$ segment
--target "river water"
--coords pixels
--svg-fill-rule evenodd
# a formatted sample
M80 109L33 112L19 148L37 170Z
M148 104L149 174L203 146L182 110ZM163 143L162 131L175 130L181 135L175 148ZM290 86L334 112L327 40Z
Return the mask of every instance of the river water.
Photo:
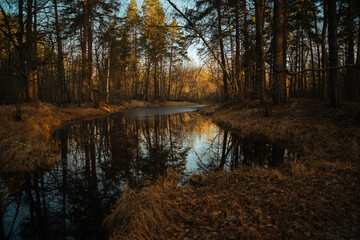
M180 174L184 179L192 173L207 173L212 170L233 170L241 164L262 166L266 168L275 167L294 157L294 152L264 142L252 140L218 126L197 112L202 106L184 107L134 109L122 114L115 115L105 118L80 122L65 126L53 134L53 141L59 145L60 162L49 169L39 169L33 172L25 172L2 176L0 180L1 190L0 194L1 206L0 239L108 239L108 234L102 223L104 218L111 212L126 183L132 186L139 186L146 181L152 181L164 174L171 168Z

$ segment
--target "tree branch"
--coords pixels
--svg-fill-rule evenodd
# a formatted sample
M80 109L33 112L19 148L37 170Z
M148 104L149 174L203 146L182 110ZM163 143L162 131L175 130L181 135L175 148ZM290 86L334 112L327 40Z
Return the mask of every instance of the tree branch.
M210 46L199 30L198 30L192 22L184 13L180 11L177 7L171 0L167 0L172 7L188 22L191 27L198 35L203 42L211 53L212 55L221 67L223 71L227 73L227 69L226 68L222 63L221 61Z

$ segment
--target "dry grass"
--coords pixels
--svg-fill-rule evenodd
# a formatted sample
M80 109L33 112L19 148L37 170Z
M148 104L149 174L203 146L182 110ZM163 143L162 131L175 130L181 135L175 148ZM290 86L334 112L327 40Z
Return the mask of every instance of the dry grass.
M173 219L177 211L177 204L175 200L175 196L179 189L178 185L177 175L173 173L168 176L169 177L159 179L153 184L144 189L133 189L127 186L118 201L115 211L105 219L105 223L112 231L112 239L132 239L136 240L145 239L152 239L165 238L166 229L171 225L171 219Z
M279 169L265 169L258 167L243 167L231 172L213 172L207 177L196 175L192 176L184 188L179 188L174 178L169 178L158 181L149 187L141 190L126 189L118 202L116 210L105 222L113 232L112 239L315 239L326 239L351 238L356 237L360 233L359 224L360 205L359 196L360 186L357 184L359 180L359 168L349 163L321 161L313 164L295 163L288 163Z
M344 104L343 108L339 109L330 109L326 104L312 100L292 100L286 106L270 106L270 116L266 117L264 113L264 109L252 102L241 105L213 105L202 110L203 114L211 116L212 120L219 124L236 130L247 136L257 139L258 138L303 152L310 158L319 158L331 160L337 160L356 161L360 160L360 104Z
M140 107L169 106L177 106L194 105L193 103L181 102L150 103L143 101L123 101L116 105L109 105L101 103L99 108L95 108L89 103L84 103L80 108L76 105L71 105L61 108L53 105L40 102L22 105L22 121L18 122L14 121L15 105L4 106L0 106L0 121L2 125L0 129L0 171L5 172L28 171L40 167L45 167L52 164L58 160L57 148L51 141L51 134L63 124L68 122L105 116L112 113L120 112L126 109Z

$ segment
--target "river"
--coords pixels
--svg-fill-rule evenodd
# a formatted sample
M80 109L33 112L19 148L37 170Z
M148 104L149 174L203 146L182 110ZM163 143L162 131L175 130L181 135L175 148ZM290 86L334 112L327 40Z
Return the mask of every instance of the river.
M180 174L184 180L192 173L206 174L213 170L232 170L243 164L254 166L259 165L266 168L277 167L283 162L294 157L294 152L265 142L252 140L218 126L197 112L202 106L193 106L189 107L180 107L132 109L125 113L89 121L82 121L64 126L53 134L53 142L59 146L60 162L49 169L41 169L31 172L23 172L0 177L2 217L0 224L1 238L16 239L108 239L108 233L101 222L108 215L127 184L133 187L142 186L147 181L152 181L165 174L171 168Z

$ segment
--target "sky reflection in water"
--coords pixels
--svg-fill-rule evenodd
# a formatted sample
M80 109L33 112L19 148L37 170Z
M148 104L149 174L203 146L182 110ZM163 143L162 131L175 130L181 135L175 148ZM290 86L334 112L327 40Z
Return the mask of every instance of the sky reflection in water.
M190 172L206 173L215 169L231 170L242 164L270 167L277 166L289 157L293 158L293 152L266 143L243 138L237 134L221 128L195 112L201 107L177 107L173 108L133 109L123 115L115 115L107 118L81 122L64 127L54 134L53 141L59 145L61 161L50 169L39 169L34 172L27 172L8 175L0 177L2 208L6 207L0 222L0 238L19 239L107 239L107 233L102 223L105 216L111 212L111 206L115 204L126 182L131 186L141 186L145 180L154 180L160 175L164 175L170 167L185 177Z

